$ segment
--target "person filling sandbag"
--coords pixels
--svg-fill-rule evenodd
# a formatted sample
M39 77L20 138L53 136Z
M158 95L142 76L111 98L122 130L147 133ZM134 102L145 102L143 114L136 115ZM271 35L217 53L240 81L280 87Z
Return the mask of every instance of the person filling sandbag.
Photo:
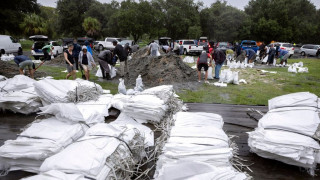
M198 77L198 82L201 82L201 69L204 68L205 74L205 83L210 83L207 81L208 73L208 69L210 65L211 67L212 65L212 56L208 53L206 51L202 51L202 52L197 61ZM210 60L209 65L208 64L208 57Z
M14 62L19 66L19 71L21 75L24 75L24 72L23 72L26 67L28 67L30 76L33 80L34 78L34 72L35 66L31 59L32 58L28 58L30 57L23 55L19 55L21 56L17 56L14 58Z

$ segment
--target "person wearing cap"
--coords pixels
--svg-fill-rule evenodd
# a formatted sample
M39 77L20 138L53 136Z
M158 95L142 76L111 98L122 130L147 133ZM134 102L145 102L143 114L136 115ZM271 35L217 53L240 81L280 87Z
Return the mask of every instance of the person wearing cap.
M68 47L69 48L65 50L64 55L65 60L67 65L67 70L68 74L66 75L66 79L68 79L71 75L74 80L76 77L76 64L74 60L73 51L73 44L69 44Z
M31 78L34 79L34 72L35 66L31 59L32 58L28 58L30 57L23 55L19 55L21 56L15 56L14 61L19 67L19 71L21 75L24 75L23 69L24 71L25 67L28 67L30 75Z
M113 45L115 46L113 53L113 56L117 55L120 61L120 76L123 77L124 77L125 73L126 73L130 72L128 70L127 59L127 55L125 51L122 46L123 45L118 44L118 42L117 41L113 41Z
M198 82L201 82L201 69L204 68L205 74L205 83L210 83L207 81L208 73L208 69L210 65L211 67L212 65L212 56L204 50L200 55L197 61L198 77ZM208 57L210 60L209 65L208 64Z
M84 46L83 45L82 50L79 54L79 63L82 68L83 68L86 79L87 80L91 79L90 78L90 70L92 70L92 68L96 66L96 65L92 56L89 52L88 54L87 48L88 47Z
M42 46L42 51L44 54L44 60L51 60L51 56L49 54L53 55L52 54L53 47L49 42L48 44L43 47Z

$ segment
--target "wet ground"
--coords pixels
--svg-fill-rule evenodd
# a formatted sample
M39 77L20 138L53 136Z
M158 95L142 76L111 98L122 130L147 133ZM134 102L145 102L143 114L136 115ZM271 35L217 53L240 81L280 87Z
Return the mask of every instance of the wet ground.
M208 104L188 103L190 113L191 112L207 112L220 114L223 118L225 123L223 128L228 135L235 135L238 137L234 139L240 149L239 153L240 157L247 161L243 163L248 165L253 172L248 171L244 169L247 172L255 179L263 180L266 179L271 179L306 180L320 179L319 177L312 177L304 170L298 167L292 166L273 160L262 158L250 152L247 142L248 137L246 132L252 131L257 125L257 121L247 116L248 108L253 108L267 113L268 108L265 106L254 106L236 105L214 104ZM3 144L5 140L11 139L15 139L23 127L33 121L36 115L36 114L27 115L16 114L9 112L0 112L0 146ZM5 176L0 178L0 180L13 180L32 175L33 174L20 171L14 171ZM119 112L113 110L112 115L107 121L111 121L115 119ZM258 119L260 115L254 114L250 114L257 119ZM317 169L316 174L320 173Z

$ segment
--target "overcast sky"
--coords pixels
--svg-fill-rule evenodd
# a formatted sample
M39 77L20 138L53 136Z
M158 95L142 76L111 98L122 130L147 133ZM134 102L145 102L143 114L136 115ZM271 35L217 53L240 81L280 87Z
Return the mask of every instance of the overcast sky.
M249 0L226 0L228 3L230 5L243 10L246 5L248 4ZM56 7L56 1L58 0L38 0L38 1L41 5L46 6ZM311 0L311 2L318 8L316 9L320 9L320 0ZM201 0L203 1L205 6L209 6L213 3L211 2L216 2L213 0ZM103 3L107 3L111 2L111 0L97 0ZM123 0L116 0L120 2Z

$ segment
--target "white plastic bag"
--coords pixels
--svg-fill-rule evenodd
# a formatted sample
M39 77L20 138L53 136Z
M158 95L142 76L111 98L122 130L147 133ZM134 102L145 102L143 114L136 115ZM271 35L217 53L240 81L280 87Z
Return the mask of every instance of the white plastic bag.
M233 84L239 85L239 72L233 72Z
M263 63L267 63L268 59L268 54L262 61Z
M110 74L109 72L111 78L114 78L116 75L116 71L115 67L109 65L110 70Z
M207 79L213 79L213 74L212 76L213 72L212 73L213 69L211 66L208 68L208 75Z
M248 64L248 58L246 57L244 61L244 64Z
M226 70L222 70L220 74L220 77L219 82L225 82L226 78Z
M158 49L157 51L156 56L160 56L161 55Z
M124 79L120 78L119 80L120 82L118 86L118 92L122 94L126 95L126 87L124 83Z
M144 87L141 76L140 74L136 80L136 85L134 89L135 91L139 91L139 92L143 91L143 87Z
M277 60L278 59L274 59L273 64L273 66L276 66Z
M225 82L229 84L229 83L233 83L233 78L234 80L233 76L233 72L229 70L227 70L226 81Z
M98 69L95 75L97 77L101 77L99 78L103 77L100 66L98 66Z

